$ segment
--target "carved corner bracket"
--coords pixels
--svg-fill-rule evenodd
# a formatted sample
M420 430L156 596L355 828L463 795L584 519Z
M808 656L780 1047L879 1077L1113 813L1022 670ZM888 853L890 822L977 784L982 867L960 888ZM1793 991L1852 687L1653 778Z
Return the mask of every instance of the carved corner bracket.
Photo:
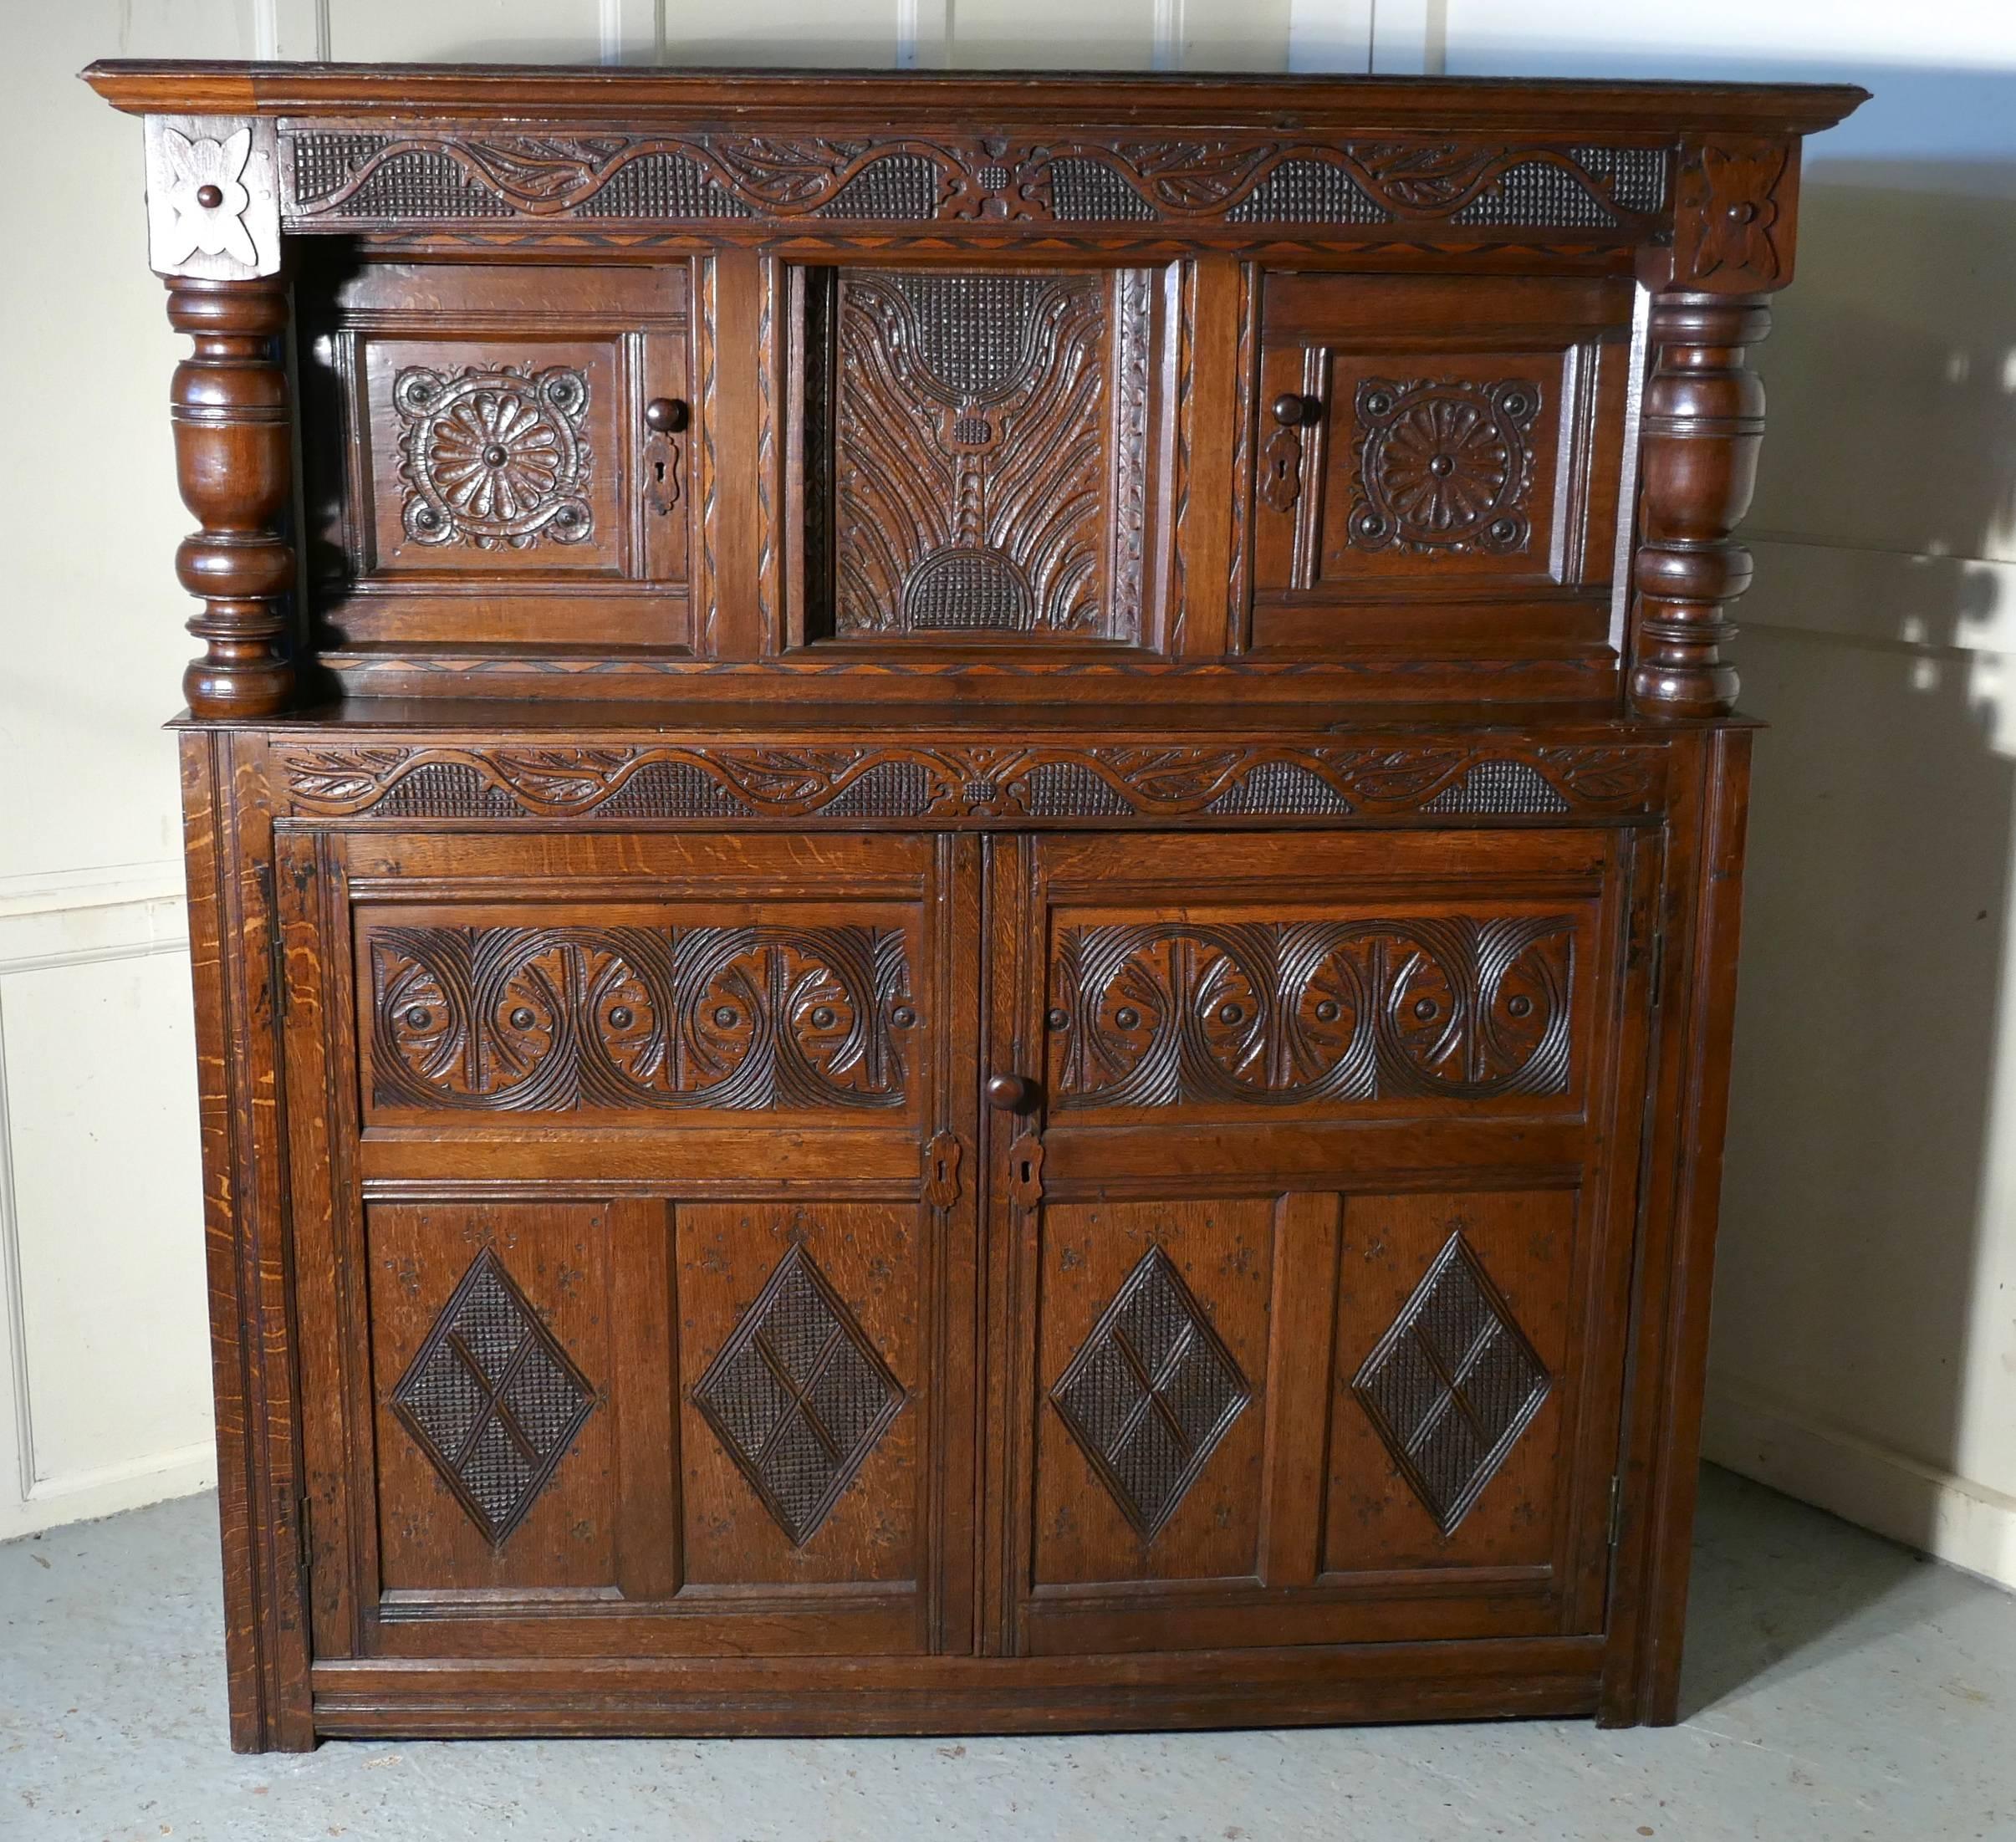
M281 260L278 135L273 120L224 117L150 115L144 125L151 264L159 274L219 281L242 281L278 273Z

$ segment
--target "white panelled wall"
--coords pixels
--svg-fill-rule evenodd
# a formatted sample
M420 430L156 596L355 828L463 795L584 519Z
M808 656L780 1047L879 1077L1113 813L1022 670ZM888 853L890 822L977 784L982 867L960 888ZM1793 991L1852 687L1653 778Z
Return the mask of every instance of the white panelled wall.
M157 731L186 651L169 559L187 520L174 499L164 391L177 350L142 263L139 135L72 79L96 55L455 59L866 66L1222 69L1851 79L1878 92L1860 116L1809 146L1799 278L1760 357L1774 411L1752 536L1758 568L1737 651L1749 708L1774 726L1759 743L1738 1057L1707 1433L1711 1457L2016 1585L2016 949L2009 924L2016 848L2016 8L1993 0L1901 9L1887 0L1696 0L1686 8L1618 8L1612 0L3 0L9 166L3 321L15 358L13 440L0 448L13 605L0 692L0 1536L202 1486L211 1475L197 1179L171 748Z

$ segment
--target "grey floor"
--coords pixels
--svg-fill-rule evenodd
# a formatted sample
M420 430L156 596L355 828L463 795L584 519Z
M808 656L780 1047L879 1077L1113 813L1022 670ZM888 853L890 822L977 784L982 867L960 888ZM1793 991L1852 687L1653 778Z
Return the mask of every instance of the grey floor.
M1578 1722L1136 1737L846 1742L329 1743L314 1755L236 1758L225 1748L212 1500L196 1498L0 1547L0 1839L357 1839L400 1842L521 1835L558 1842L618 1838L825 1842L957 1838L1240 1842L1334 1837L1357 1842L1504 1837L1794 1842L2016 1838L2016 1599L1723 1472L1705 1478L1683 1726L1674 1731L1605 1733Z

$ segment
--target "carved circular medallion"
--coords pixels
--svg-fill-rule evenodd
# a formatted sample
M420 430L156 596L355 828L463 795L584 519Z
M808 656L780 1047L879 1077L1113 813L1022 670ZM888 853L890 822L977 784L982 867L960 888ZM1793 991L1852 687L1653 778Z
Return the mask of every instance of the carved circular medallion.
M403 424L401 472L409 487L402 513L407 534L423 544L467 543L481 549L527 548L540 541L578 543L592 535L593 515L584 492L591 457L581 426L588 400L587 380L577 370L557 366L535 372L508 367L466 370L453 376L416 366L397 374L392 401Z
M1356 399L1360 462L1356 497L1350 522L1350 542L1360 548L1377 549L1396 545L1418 552L1476 550L1498 553L1522 549L1531 533L1526 508L1534 471L1531 431L1540 398L1537 385L1518 380L1485 384L1465 380L1365 380Z

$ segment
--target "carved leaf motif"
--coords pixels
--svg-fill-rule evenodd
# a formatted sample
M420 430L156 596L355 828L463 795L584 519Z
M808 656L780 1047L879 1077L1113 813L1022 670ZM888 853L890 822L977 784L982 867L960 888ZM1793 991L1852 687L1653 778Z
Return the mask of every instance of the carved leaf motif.
M876 148L872 141L790 140L758 137L711 137L707 149L732 174L747 196L776 207L803 207L822 202L838 191L858 162Z
M295 134L288 217L402 221L467 217L471 200L418 176L451 166L502 203L501 215L625 217L590 203L633 162L664 158L705 168L717 187L752 214L795 217L819 210L857 177L887 160L927 165L937 175L931 215L946 222L1049 220L1055 215L1059 164L1090 172L1079 221L1137 220L1144 212L1175 220L1225 218L1284 166L1345 167L1351 184L1399 218L1445 220L1508 168L1538 159L1555 167L1595 202L1615 204L1615 158L1646 151L1396 140L1348 145L1314 139L1128 137L1021 145L998 137L903 134L838 140L717 132L646 135L463 135L436 128L373 138L321 130ZM1592 228L1588 214L1565 196L1540 191L1513 207L1514 216L1492 228ZM661 220L667 213L661 202L639 214ZM392 185L372 185L372 176L389 169ZM1332 215L1304 221L1337 223Z
M525 136L467 143L465 151L469 160L505 194L529 204L563 202L596 183L630 144L628 137Z
M316 804L344 805L371 800L385 792L415 753L406 748L365 748L355 749L327 748L290 757L286 763L290 789L299 799Z
M610 748L529 751L498 750L493 758L498 776L507 786L549 806L561 809L592 806L608 794L635 758L630 749Z
M1402 143L1353 144L1347 151L1390 202L1413 212L1438 212L1459 207L1483 182L1490 168L1505 155L1505 149L1448 142L1437 144Z
M1176 212L1212 212L1236 201L1278 151L1273 143L1158 141L1121 143L1116 149L1156 202Z

